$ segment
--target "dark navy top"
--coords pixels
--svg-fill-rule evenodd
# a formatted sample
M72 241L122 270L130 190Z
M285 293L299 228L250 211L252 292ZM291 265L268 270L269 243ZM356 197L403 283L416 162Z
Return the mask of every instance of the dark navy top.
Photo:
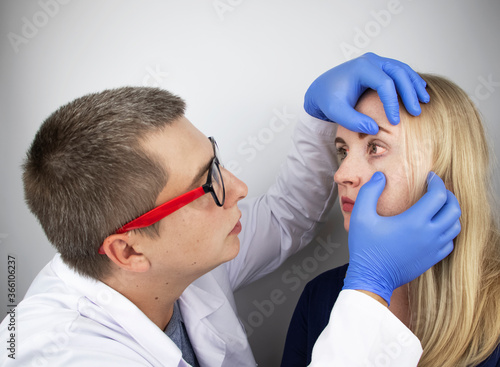
M347 263L346 265L324 272L307 284L299 300L291 320L286 340L281 367L304 367L310 364L314 343L328 323L333 306L342 288L347 268ZM500 344L491 355L476 367L500 367Z

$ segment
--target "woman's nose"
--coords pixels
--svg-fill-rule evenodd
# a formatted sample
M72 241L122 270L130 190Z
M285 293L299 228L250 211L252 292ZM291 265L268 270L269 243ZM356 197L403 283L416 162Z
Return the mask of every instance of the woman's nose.
M246 197L248 192L248 188L246 184L235 176L229 171L225 168L221 167L225 188L226 197L224 206L231 207L235 204L240 200Z
M360 164L356 164L356 160L349 156L347 156L342 162L340 166L334 176L334 181L339 185L348 185L354 187L360 186L361 181L361 172L363 168Z

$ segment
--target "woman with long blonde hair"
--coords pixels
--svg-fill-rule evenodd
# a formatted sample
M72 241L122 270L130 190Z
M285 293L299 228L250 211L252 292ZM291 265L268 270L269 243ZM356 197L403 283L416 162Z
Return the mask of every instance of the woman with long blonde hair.
M381 128L377 135L358 134L339 126L336 138L340 166L335 175L345 227L348 232L351 213L360 188L378 170L385 174L387 183L377 205L378 215L395 215L401 213L417 201L425 192L427 177L435 172L459 201L462 211L461 221L462 231L454 241L454 250L449 256L413 281L395 290L392 296L389 308L421 341L424 350L418 366L478 366L485 367L500 366L500 237L491 188L489 154L486 136L479 113L465 92L452 82L442 77L423 74L431 101L423 106L421 116L413 117L401 109L401 123L393 126L388 121L376 92L368 91L358 103L357 110L373 118ZM289 328L282 366L305 366L309 364L314 343L328 322L331 309L342 287L347 265L323 273L306 286L297 306Z

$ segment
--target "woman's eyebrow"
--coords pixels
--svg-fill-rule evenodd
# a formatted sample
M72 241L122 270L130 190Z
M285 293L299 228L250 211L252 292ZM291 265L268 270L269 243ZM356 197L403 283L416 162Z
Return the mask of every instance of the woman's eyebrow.
M380 126L379 125L379 130L380 130L388 134L392 134L389 130Z
M386 133L390 135L391 135L391 132L387 129L383 127L379 126L379 132L381 131ZM362 133L358 133L359 138L362 139L366 138L368 135L369 134Z
M340 137L336 137L334 143L346 144L344 139ZM383 127L379 126L379 130L388 134L392 134L389 130ZM366 138L366 137L370 135L363 133L358 133L359 138L362 139ZM372 136L371 134L370 136Z

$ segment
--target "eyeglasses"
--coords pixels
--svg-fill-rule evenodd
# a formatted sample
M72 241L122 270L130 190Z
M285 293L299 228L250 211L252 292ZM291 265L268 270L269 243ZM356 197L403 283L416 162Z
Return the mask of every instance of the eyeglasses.
M166 202L158 206L126 224L116 231L116 234L121 234L133 230L149 226L157 222L207 193L211 194L217 206L222 207L225 201L225 189L220 167L221 163L220 156L217 144L213 137L207 138L211 141L214 153L214 157L208 170L207 182L203 185ZM105 254L101 247L98 254Z

